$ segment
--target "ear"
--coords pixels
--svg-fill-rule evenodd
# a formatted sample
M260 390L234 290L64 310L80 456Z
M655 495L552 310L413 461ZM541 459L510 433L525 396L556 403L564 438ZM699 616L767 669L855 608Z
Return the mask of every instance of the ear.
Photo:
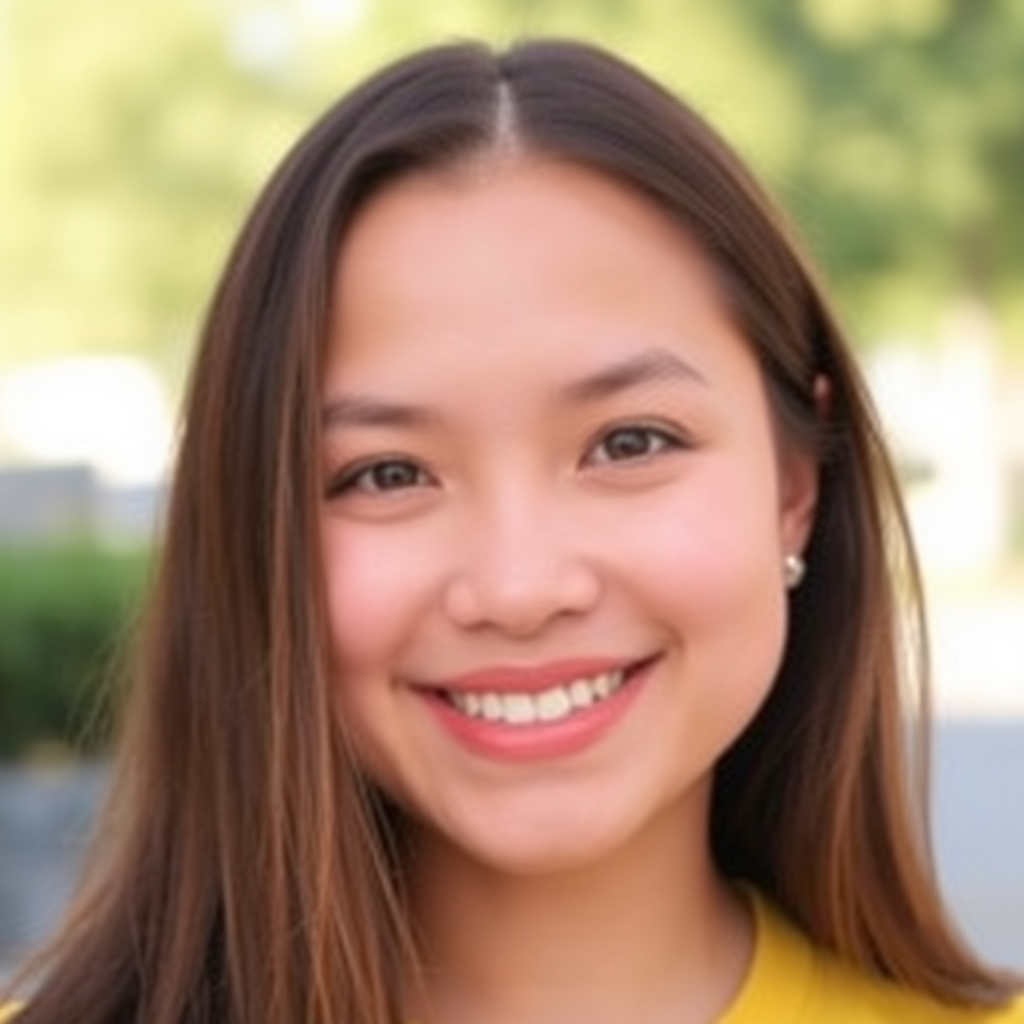
M812 530L818 502L820 473L820 464L818 454L793 443L784 443L780 455L780 535L784 553L800 554L806 546ZM818 374L813 383L813 395L818 421L824 423L828 418L832 391L828 379Z

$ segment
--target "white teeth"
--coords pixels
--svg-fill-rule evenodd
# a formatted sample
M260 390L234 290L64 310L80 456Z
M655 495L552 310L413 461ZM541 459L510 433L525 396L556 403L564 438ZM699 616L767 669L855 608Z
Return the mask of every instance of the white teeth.
M530 696L522 694L505 695L502 701L504 720L511 724L528 724L534 721L536 717L534 703Z
M484 692L448 692L448 698L453 707L468 717L514 725L526 725L537 721L550 722L561 720L610 696L620 688L625 678L625 671L619 670L577 680L534 694Z
M581 680L577 680L570 685L569 690L569 697L574 708L583 708L588 706L594 701L595 697L594 693L589 684Z
M490 721L497 721L503 719L503 701L501 697L492 693L488 693L479 698L483 717ZM470 711L468 707L463 707L460 709L469 715L479 717L479 712ZM477 696L468 694L466 696Z
M572 702L566 690L559 688L543 692L536 699L537 718L542 721L554 721L564 717L572 710Z

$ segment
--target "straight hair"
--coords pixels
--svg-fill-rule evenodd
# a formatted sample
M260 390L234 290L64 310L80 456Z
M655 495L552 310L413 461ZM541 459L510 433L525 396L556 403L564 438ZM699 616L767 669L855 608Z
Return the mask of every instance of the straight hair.
M579 43L528 40L498 53L476 43L423 50L384 69L338 102L299 141L259 197L227 262L207 316L186 397L183 433L109 801L82 892L54 945L34 964L42 979L19 1023L399 1024L402 984L417 975L417 956L403 892L401 823L359 772L331 702L324 583L319 551L321 393L332 277L347 225L370 196L404 175L456 169L506 153L557 159L601 173L656 205L703 252L732 318L756 355L782 441L815 453L820 463L820 496L803 585L792 593L787 648L769 700L716 770L710 836L721 872L756 885L818 943L852 964L957 1005L999 1005L1010 997L1015 981L982 965L964 945L943 908L928 847L925 742L908 748L908 726L922 728L928 705L921 587L897 481L864 385L817 279L776 209L728 145L687 105L616 57ZM827 416L814 396L820 377L830 386Z

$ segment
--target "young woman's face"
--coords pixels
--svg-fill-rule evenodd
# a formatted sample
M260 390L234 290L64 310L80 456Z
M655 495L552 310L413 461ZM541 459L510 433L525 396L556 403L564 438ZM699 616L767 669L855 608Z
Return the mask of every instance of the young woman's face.
M658 209L602 175L568 164L527 160L472 175L410 177L385 189L361 212L344 242L338 264L324 394L322 550L327 583L338 711L366 773L430 829L478 861L515 870L541 870L611 853L667 814L704 831L712 766L752 718L771 686L786 632L783 556L804 546L815 495L815 470L809 460L776 444L756 360L726 314L703 259Z

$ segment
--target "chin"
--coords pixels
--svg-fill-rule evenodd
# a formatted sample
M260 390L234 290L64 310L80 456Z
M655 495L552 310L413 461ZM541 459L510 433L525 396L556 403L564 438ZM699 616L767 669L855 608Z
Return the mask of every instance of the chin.
M488 842L461 847L463 855L485 870L510 877L533 878L584 871L595 868L612 857L621 844L606 836L603 841L597 837L575 834L562 836L524 836L514 840L505 835L499 843L490 838Z
M444 831L443 845L458 850L460 856L486 870L511 876L530 877L591 870L630 856L644 847L656 831L667 839L670 833L676 834L669 842L677 843L679 827L686 820L675 805L641 816L635 807L616 809L609 798L579 800L570 808L561 801L558 807L533 808L533 813L508 813L474 821L470 827L458 828L450 821Z

